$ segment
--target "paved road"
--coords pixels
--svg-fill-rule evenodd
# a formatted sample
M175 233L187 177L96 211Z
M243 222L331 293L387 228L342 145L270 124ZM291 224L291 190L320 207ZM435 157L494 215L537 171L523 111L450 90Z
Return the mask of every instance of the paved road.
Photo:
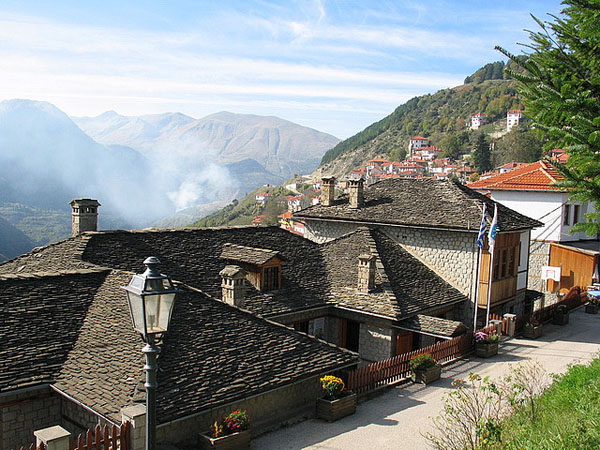
M338 450L364 449L373 450L417 450L430 448L421 434L430 429L431 417L437 416L442 406L442 395L450 390L452 380L465 377L471 371L484 375L498 376L507 372L511 364L532 358L539 360L550 373L562 373L570 363L590 360L600 349L600 315L587 315L581 308L571 313L570 322L567 326L544 325L545 335L535 340L513 339L501 344L499 355L489 360L473 358L462 360L444 369L443 379L429 386L406 384L392 389L374 398L359 404L356 414L332 423L310 420L258 437L252 441L252 448L258 450L294 450L305 449Z

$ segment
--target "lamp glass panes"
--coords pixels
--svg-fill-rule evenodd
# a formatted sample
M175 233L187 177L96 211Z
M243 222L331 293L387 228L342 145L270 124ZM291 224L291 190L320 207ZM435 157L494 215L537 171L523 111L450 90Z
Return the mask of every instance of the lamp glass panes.
M143 274L137 274L133 276L128 286L123 287L127 293L129 306L134 329L140 333L146 341L150 336L167 332L174 304L175 297L179 290L174 287L172 281L166 276L161 274L152 266L148 264L148 270ZM154 261L152 264L157 265Z

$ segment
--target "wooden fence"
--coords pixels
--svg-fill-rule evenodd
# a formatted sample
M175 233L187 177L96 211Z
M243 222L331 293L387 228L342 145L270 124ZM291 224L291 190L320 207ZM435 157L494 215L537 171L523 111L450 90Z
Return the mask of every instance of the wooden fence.
M32 444L28 447L24 447L22 446L21 445L20 450L46 450L46 446L42 443L38 446L35 445L37 444Z
M93 432L89 430L85 433L79 435L76 441L70 440L70 450L130 450L130 433L131 427L129 422L125 422L120 426L113 425L112 428L105 424L104 427L96 426Z
M408 377L410 373L409 362L414 356L429 352L435 360L439 362L446 362L457 358L470 352L473 345L473 338L472 334L466 334L461 336L410 352L401 354L388 359L376 362L355 370L348 374L348 389L358 394L372 390L380 386L388 384Z

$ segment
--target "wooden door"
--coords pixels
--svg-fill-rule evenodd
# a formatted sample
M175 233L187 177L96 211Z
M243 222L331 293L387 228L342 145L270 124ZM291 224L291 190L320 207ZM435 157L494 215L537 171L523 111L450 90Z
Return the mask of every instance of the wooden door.
M413 332L402 332L397 335L396 340L396 355L413 351Z

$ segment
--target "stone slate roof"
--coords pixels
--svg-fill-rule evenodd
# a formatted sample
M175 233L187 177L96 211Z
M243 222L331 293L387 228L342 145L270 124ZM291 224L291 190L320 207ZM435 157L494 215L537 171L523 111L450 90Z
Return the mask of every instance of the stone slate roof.
M387 316L397 320L418 313L469 300L466 296L446 282L397 243L378 230L360 228L354 232L323 245L323 253L328 273L329 296L332 303L354 309ZM377 267L375 289L369 294L357 293L358 267L358 256L364 253L377 255Z
M528 229L543 226L541 222L530 218L500 204L475 191L452 180L394 178L380 181L364 189L364 205L358 209L350 209L347 195L338 198L332 206L314 205L295 213L294 217L304 219L337 220L430 228L446 228L478 232L484 202L487 206L488 219L491 223L495 203L498 205L498 232L507 232Z
M78 271L52 275L38 274L0 279L0 301L4 317L0 324L0 392L47 382L113 421L120 420L120 408L134 402L140 395L138 388L143 377L142 340L132 329L125 295L119 286L126 285L132 274L117 270ZM355 363L358 355L265 320L194 291L187 291L178 298L173 315L172 326L163 343L159 362L158 421L165 422L209 408L280 387L289 383Z
M461 322L419 314L408 319L401 321L399 325L401 327L419 332L423 332L441 336L454 337L458 336L466 332L466 327Z
M249 247L230 243L226 243L223 247L220 257L225 260L228 260L236 262L241 262L256 265L262 265L276 257L281 257L277 251L253 247Z
M74 253L58 258L51 258L52 247L42 251L43 258L34 253L0 265L0 272L23 266L31 268L43 266L52 271L55 265L62 267L70 258L76 266L83 264L139 272L143 271L142 261L149 255L157 256L163 263L160 270L174 279L190 285L215 298L221 298L221 278L219 273L231 261L222 257L228 255L234 247L266 249L265 254L277 255L287 262L282 268L282 287L279 291L263 293L248 284L245 308L256 314L267 317L320 306L340 305L361 311L384 315L395 321L445 305L468 299L382 232L363 229L326 244L320 245L276 227L229 227L212 229L125 231L93 232L68 241ZM358 256L363 253L372 253L378 257L377 289L369 295L356 293ZM75 246L78 238L82 243Z
M0 275L0 346L0 392L16 389L53 381L59 372L75 342L87 315L88 310L94 299L94 293L104 281L108 271L89 271L81 273L73 272L65 274L53 273L18 274L20 276L8 276Z

